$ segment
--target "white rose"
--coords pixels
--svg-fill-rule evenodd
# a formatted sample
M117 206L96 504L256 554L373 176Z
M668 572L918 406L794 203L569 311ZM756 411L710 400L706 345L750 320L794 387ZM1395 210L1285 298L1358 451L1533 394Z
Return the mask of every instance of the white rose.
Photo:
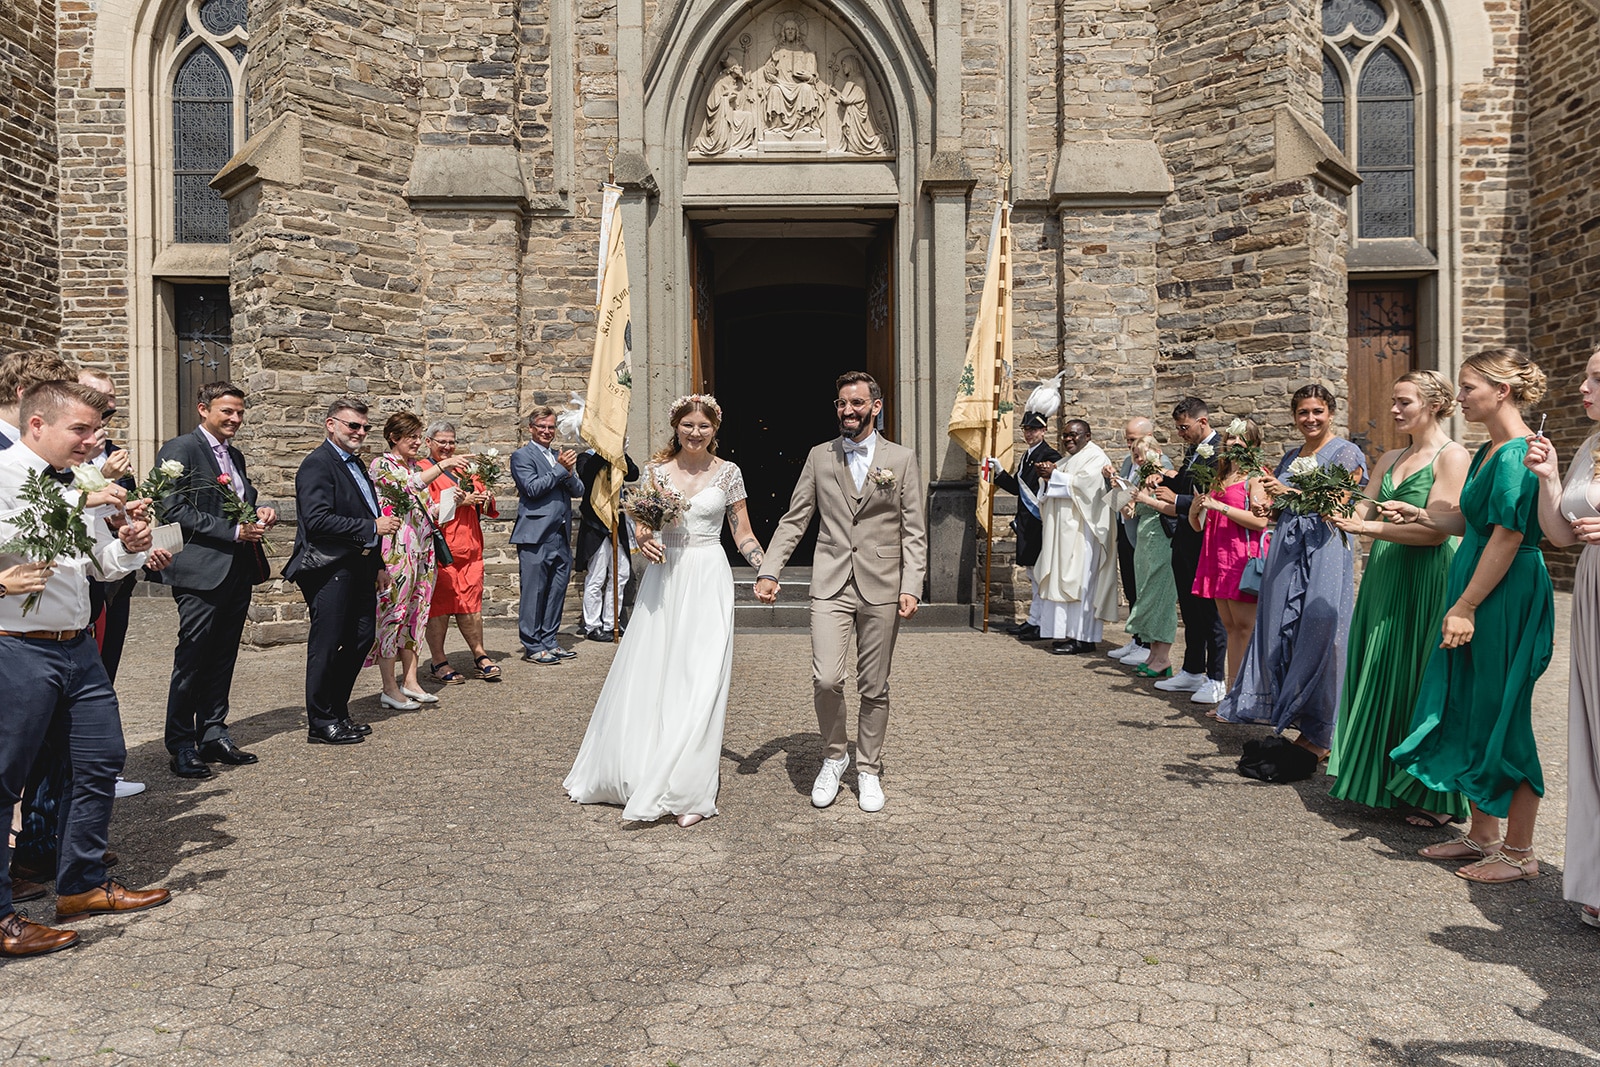
M110 483L96 467L91 464L82 464L72 468L74 479L72 487L86 493L95 493L108 487Z
M173 478L181 477L184 473L185 469L182 463L174 459L160 463L158 470L164 475Z
M498 457L499 453L498 449L492 447L486 450L486 456L492 459Z
M1215 449L1211 445L1202 443L1196 446L1196 455L1203 459L1209 459L1213 457Z
M1291 461L1286 474L1291 478L1317 470L1319 465L1315 458L1303 456Z
M1226 434L1233 437L1243 438L1248 430L1247 422L1242 418L1234 418L1229 424L1226 430Z

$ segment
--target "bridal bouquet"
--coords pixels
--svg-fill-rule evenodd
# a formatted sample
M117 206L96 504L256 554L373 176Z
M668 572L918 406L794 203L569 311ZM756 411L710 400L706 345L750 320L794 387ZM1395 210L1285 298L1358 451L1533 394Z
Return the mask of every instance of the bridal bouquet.
M687 503L681 494L674 490L651 482L641 488L624 490L623 511L637 523L653 530L661 530L675 522L685 511Z
M1364 499L1355 473L1337 464L1320 466L1314 457L1302 456L1291 462L1286 472L1288 484L1298 492L1280 497L1280 503L1294 514L1348 517L1354 513L1356 499ZM1340 534L1343 541L1348 545L1348 536L1341 529Z
M60 483L36 470L29 472L20 494L22 501L29 506L14 519L15 535L0 548L0 552L21 557L33 562L52 562L64 556L93 554L95 543L82 516L88 491L81 491L76 504L68 504ZM37 606L42 594L35 591L24 600L22 611L24 616Z

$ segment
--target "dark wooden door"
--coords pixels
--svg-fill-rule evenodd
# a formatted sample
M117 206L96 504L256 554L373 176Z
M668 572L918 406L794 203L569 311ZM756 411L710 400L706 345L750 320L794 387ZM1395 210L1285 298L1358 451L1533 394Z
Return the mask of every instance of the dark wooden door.
M884 394L884 405L878 428L891 440L898 441L896 411L894 399L897 369L895 355L895 313L894 290L896 275L894 268L894 232L892 223L882 226L872 240L868 253L866 287L867 312L866 333L866 364L864 368L880 385Z
M1391 416L1392 387L1396 379L1416 368L1418 345L1417 319L1418 283L1414 279L1377 282L1350 282L1348 298L1348 350L1347 391L1349 398L1349 436L1366 454L1371 464L1386 450L1401 446Z

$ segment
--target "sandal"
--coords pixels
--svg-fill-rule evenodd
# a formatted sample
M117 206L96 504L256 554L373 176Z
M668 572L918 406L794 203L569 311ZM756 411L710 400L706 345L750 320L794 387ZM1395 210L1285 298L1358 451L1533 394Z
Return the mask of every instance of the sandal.
M430 663L430 673L433 680L442 684L460 684L466 681L464 676L450 668L448 661L443 661L436 663Z
M1466 835L1448 841L1436 843L1419 850L1417 854L1425 859L1451 861L1477 858L1481 860L1493 855L1500 846L1501 842L1497 840L1486 845L1481 845ZM1436 850L1462 848L1466 850L1444 853Z
M1512 849L1502 848L1467 866L1456 871L1456 875L1466 880L1482 884L1496 884L1537 879L1540 873L1537 869L1529 871L1529 866L1538 863L1531 846L1525 849ZM1512 868L1516 873L1506 877L1489 877L1486 873L1497 865ZM1527 854L1525 859L1517 860L1508 855L1507 851Z
M1463 817L1431 812L1421 809L1417 809L1405 816L1405 822L1413 826L1434 829L1442 829L1447 826L1460 824L1464 822Z
M501 680L501 668L491 660L490 656L484 655L475 658L477 677L483 681L492 682L497 682Z
M1170 678L1173 674L1173 669L1170 665L1159 671L1148 668L1147 665L1141 663L1134 668L1134 675L1145 678L1158 679Z
M1580 911L1580 918L1586 924L1592 927L1600 927L1600 909L1588 906L1584 906Z

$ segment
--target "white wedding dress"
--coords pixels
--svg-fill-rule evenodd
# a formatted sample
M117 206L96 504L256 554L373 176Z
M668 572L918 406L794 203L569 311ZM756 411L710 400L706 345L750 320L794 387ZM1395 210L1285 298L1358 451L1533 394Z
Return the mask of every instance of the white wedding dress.
M578 754L563 786L576 802L622 804L624 820L651 821L670 815L715 816L724 723L732 667L733 577L719 537L728 507L747 496L739 467L724 460L708 485L690 498L685 514L657 536L665 548L665 560L645 569L630 622L600 694ZM671 478L652 464L646 475L669 487Z

